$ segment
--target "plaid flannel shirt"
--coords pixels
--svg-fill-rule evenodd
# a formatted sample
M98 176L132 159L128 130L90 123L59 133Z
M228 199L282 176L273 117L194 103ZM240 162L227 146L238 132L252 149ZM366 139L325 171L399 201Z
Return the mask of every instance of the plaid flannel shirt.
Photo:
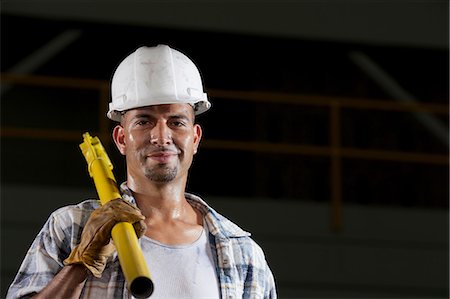
M197 196L186 193L186 198L191 205L202 213L209 231L209 239L214 258L221 291L222 299L243 298L276 298L276 290L273 276L265 259L262 249L251 239L249 234L227 219L216 212ZM99 206L99 202L95 200L87 200L79 204L60 208L51 215L31 246L15 278L8 291L7 298L28 298L43 289L63 267L63 260L67 258L73 248L79 243L82 230L92 211ZM88 275L80 298L131 298L131 294L127 290L125 281L116 252L109 261L101 278ZM123 182L121 189L124 199L136 205L135 200L127 186Z

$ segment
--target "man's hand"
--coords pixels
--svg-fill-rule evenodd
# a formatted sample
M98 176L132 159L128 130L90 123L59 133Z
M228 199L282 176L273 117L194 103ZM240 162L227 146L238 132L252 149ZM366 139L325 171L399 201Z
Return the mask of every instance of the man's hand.
M127 222L132 223L139 238L145 233L146 227L144 221L145 217L141 213L139 209L127 202L121 199L115 199L93 211L82 232L80 244L75 247L68 258L64 262L65 265L78 264L82 264L96 277L100 277L106 265L107 260L111 256L115 249L114 245L111 241L111 231L115 224L122 222Z

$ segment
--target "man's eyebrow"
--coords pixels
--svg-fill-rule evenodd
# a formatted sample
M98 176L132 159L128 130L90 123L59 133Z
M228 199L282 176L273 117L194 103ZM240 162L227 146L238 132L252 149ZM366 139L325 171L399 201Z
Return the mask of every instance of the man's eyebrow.
M168 119L173 120L183 120L189 122L194 122L188 115L182 114L173 114L175 115L170 115L169 114ZM145 112L141 112L133 116L131 119L143 119L141 118L148 119L153 119L156 117L152 115L152 113Z
M133 116L132 118L151 118L152 116L151 114L143 112L144 113L140 113Z
M177 114L175 115L170 115L169 118L189 119L190 118L186 115L181 114Z
M177 115L172 115L168 117L173 120L174 119L183 120L193 122L193 120L191 118L186 115L182 114L175 114Z

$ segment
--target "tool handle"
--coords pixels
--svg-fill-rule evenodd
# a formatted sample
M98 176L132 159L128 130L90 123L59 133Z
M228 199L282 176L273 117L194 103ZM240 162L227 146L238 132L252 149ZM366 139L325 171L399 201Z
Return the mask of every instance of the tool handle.
M154 286L135 232L132 224L125 222L120 222L114 226L111 233L118 255L120 264L130 291L135 298L148 298L153 292ZM82 152L87 162L89 174L93 179L102 206L109 201L122 197L118 189L116 180L112 172L113 166L107 154L98 137L91 137L89 133L83 134L84 141L80 146Z

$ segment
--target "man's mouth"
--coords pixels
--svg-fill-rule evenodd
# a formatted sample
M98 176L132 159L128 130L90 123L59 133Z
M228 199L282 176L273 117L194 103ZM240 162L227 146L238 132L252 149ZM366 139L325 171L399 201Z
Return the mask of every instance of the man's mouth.
M171 151L162 151L160 152L154 152L148 155L147 154L147 158L160 163L168 163L170 160L178 155L178 153Z

